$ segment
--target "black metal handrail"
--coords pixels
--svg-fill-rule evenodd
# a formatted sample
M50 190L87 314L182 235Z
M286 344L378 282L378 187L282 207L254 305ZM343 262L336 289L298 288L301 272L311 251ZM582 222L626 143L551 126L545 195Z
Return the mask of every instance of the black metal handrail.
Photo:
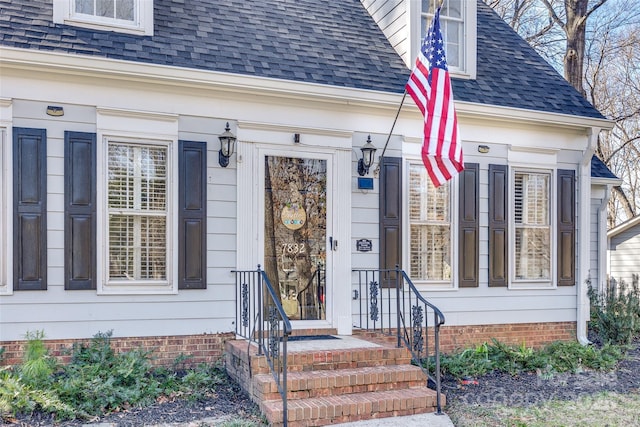
M258 348L258 355L264 355L274 378L279 392L283 401L283 422L285 427L287 426L288 411L287 404L287 341L292 332L291 323L283 308L277 295L264 270L258 265L256 270L233 270L236 276L236 307L240 308L236 313L236 335L256 343Z
M406 273L398 267L394 269L354 269L353 272L357 273L357 288L353 297L358 300L355 327L361 329L379 331L388 335L396 334L398 347L405 346L410 352L415 363L422 368L428 378L427 385L432 381L436 390L437 414L442 414L441 399L441 382L439 336L439 329L445 322L445 318L441 311L422 296ZM429 329L433 327L433 365L431 361L429 347ZM429 312L433 313L433 325L429 325L428 316Z

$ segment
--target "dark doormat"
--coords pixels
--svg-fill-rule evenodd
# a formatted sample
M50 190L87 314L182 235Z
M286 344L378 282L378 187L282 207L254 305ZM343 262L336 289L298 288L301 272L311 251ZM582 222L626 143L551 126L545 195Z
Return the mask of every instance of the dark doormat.
M337 337L330 335L304 335L300 336L290 336L287 341L299 341L316 340L320 340L341 339Z

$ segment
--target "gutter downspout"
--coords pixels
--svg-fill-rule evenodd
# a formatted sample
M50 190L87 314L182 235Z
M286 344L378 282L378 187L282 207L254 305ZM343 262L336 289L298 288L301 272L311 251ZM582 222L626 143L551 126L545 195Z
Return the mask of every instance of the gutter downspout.
M587 131L588 143L579 166L579 183L578 187L579 191L578 242L578 267L576 287L577 297L576 336L579 343L583 345L591 344L587 337L587 322L590 317L590 309L587 291L588 290L587 281L589 278L590 244L590 228L591 176L591 159L595 151L596 144L600 128L592 127Z
M598 252L599 256L598 261L598 278L597 288L600 294L603 292L606 281L606 273L608 271L608 250L609 246L607 232L607 207L612 191L612 185L607 184L605 187L605 193L598 211L598 246L599 244Z

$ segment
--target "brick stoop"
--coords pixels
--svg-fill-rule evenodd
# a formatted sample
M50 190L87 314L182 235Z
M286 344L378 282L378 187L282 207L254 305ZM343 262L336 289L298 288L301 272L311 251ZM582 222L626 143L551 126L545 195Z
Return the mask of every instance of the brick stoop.
M426 388L427 378L420 368L411 364L410 352L403 348L396 348L391 340L368 334L356 336L361 340L365 340L378 346L359 347L356 339L354 348L334 348L333 340L324 341L329 349L323 350L320 342L313 343L310 350L298 343L295 349L290 349L287 360L288 368L287 382L288 396L288 425L292 427L321 426L331 424L386 417L410 415L436 411L436 391ZM272 426L281 426L283 422L283 403L272 375L269 371L265 356L257 356L257 347L242 340L232 340L226 342L225 361L227 371L258 405ZM442 396L442 406L446 402Z

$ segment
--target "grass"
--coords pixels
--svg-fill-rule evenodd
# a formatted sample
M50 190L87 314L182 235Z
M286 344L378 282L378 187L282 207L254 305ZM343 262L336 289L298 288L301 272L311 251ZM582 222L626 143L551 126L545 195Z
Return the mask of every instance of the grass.
M640 395L636 394L623 395L614 393L602 393L595 395L585 396L577 400L559 401L549 401L539 405L525 406L515 406L499 404L493 405L453 405L447 408L447 412L456 427L472 426L477 427L522 427L567 426L597 427L606 426L628 426L637 425L640 415Z

